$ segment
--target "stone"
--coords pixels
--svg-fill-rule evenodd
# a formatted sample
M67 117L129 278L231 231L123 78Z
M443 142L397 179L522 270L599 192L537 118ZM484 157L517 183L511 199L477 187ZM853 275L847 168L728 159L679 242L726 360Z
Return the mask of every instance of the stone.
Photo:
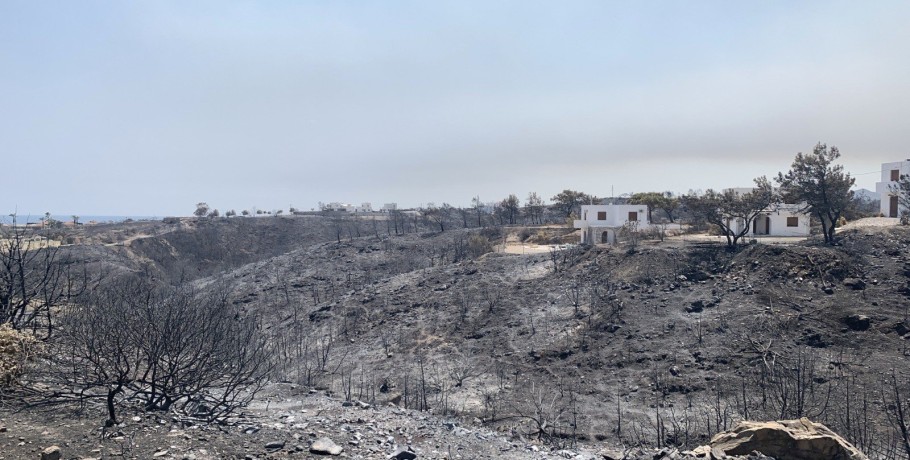
M691 303L691 305L686 307L685 311L691 313L695 313L702 312L705 307L705 302L702 300L696 300Z
M844 323L851 329L855 331L864 331L869 329L871 320L867 315L854 314L846 317L842 319L843 323Z
M626 458L626 454L623 450L611 448L604 448L597 453L605 460L622 460Z
M717 447L714 447L710 449L710 458L713 460L723 460L728 458L724 451Z
M41 460L60 460L62 456L61 450L58 446L54 445L46 448L41 452L40 456Z
M331 455L335 456L339 455L343 452L343 448L334 443L329 437L323 437L315 440L310 447L310 452L315 454L324 455Z
M847 278L843 280L843 285L850 288L854 290L862 290L866 288L866 283L862 279L854 278Z
M727 455L749 455L755 452L781 460L814 460L818 459L839 460L869 460L866 456L844 439L822 424L813 422L805 418L789 420L770 422L742 421L733 430L717 434L711 439L712 455L715 448Z
M406 450L401 450L396 453L389 458L399 460L412 460L417 458L416 454L410 451Z
M272 441L265 444L265 448L271 450L284 448L285 444L285 441Z

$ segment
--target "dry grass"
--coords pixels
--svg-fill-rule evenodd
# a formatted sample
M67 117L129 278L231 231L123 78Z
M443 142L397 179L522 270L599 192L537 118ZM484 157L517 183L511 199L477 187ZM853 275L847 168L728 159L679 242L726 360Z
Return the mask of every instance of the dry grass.
M25 368L26 363L37 355L41 350L43 344L33 336L25 332L14 330L7 323L0 326L0 387L8 386L16 381L22 374Z

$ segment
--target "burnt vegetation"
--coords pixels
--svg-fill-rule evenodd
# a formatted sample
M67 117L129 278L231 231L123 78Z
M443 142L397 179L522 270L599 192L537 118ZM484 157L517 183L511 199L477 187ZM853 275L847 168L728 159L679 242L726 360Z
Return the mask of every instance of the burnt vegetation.
M47 352L32 354L5 386L5 399L29 407L72 405L103 415L110 426L122 421L123 411L170 412L182 420L234 422L265 382L286 382L329 393L347 402L399 407L476 422L516 437L562 447L601 441L629 446L694 447L745 419L769 420L806 417L824 423L875 458L902 458L910 453L907 359L910 354L910 233L903 227L838 232L837 246L819 239L779 246L743 242L732 251L723 244L673 243L651 234L622 238L620 246L565 246L576 237L559 227L507 225L517 217L443 207L426 217L394 212L381 218L315 215L252 219L211 217L86 230L79 235L84 244L53 246L36 230L5 228L3 315L13 329L39 337ZM503 241L554 243L550 252L511 255L496 250ZM562 218L569 206L527 214L530 223ZM674 208L678 219L693 216ZM588 198L572 196L572 207ZM16 289L25 280L31 289Z

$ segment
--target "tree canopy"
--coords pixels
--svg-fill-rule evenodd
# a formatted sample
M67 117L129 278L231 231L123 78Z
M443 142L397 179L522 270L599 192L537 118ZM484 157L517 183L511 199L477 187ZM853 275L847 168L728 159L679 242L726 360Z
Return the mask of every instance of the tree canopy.
M566 189L555 196L551 198L555 207L567 217L570 217L574 211L578 209L580 205L589 204L593 204L595 198L592 196L585 193Z
M747 234L755 218L760 214L767 211L777 199L768 179L764 176L755 179L755 187L751 192L742 194L730 189L719 192L710 189L701 195L690 194L682 196L682 202L695 220L715 225L726 238L728 247L735 248L741 238Z
M811 154L798 153L787 173L778 173L777 180L784 200L791 203L805 203L805 210L818 218L821 224L826 244L835 244L835 227L843 212L850 207L854 193L850 190L856 180L845 172L843 166L834 163L840 156L839 150L834 145L829 148L826 144L818 143Z

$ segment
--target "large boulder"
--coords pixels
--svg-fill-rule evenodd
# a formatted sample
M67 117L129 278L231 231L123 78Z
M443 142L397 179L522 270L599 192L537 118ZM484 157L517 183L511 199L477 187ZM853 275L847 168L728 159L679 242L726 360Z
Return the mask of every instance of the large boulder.
M711 448L718 448L728 455L747 455L752 452L756 451L779 460L815 460L819 459L838 460L869 460L866 456L848 442L822 424L815 423L805 418L773 422L742 421L734 430L716 434L710 442Z

